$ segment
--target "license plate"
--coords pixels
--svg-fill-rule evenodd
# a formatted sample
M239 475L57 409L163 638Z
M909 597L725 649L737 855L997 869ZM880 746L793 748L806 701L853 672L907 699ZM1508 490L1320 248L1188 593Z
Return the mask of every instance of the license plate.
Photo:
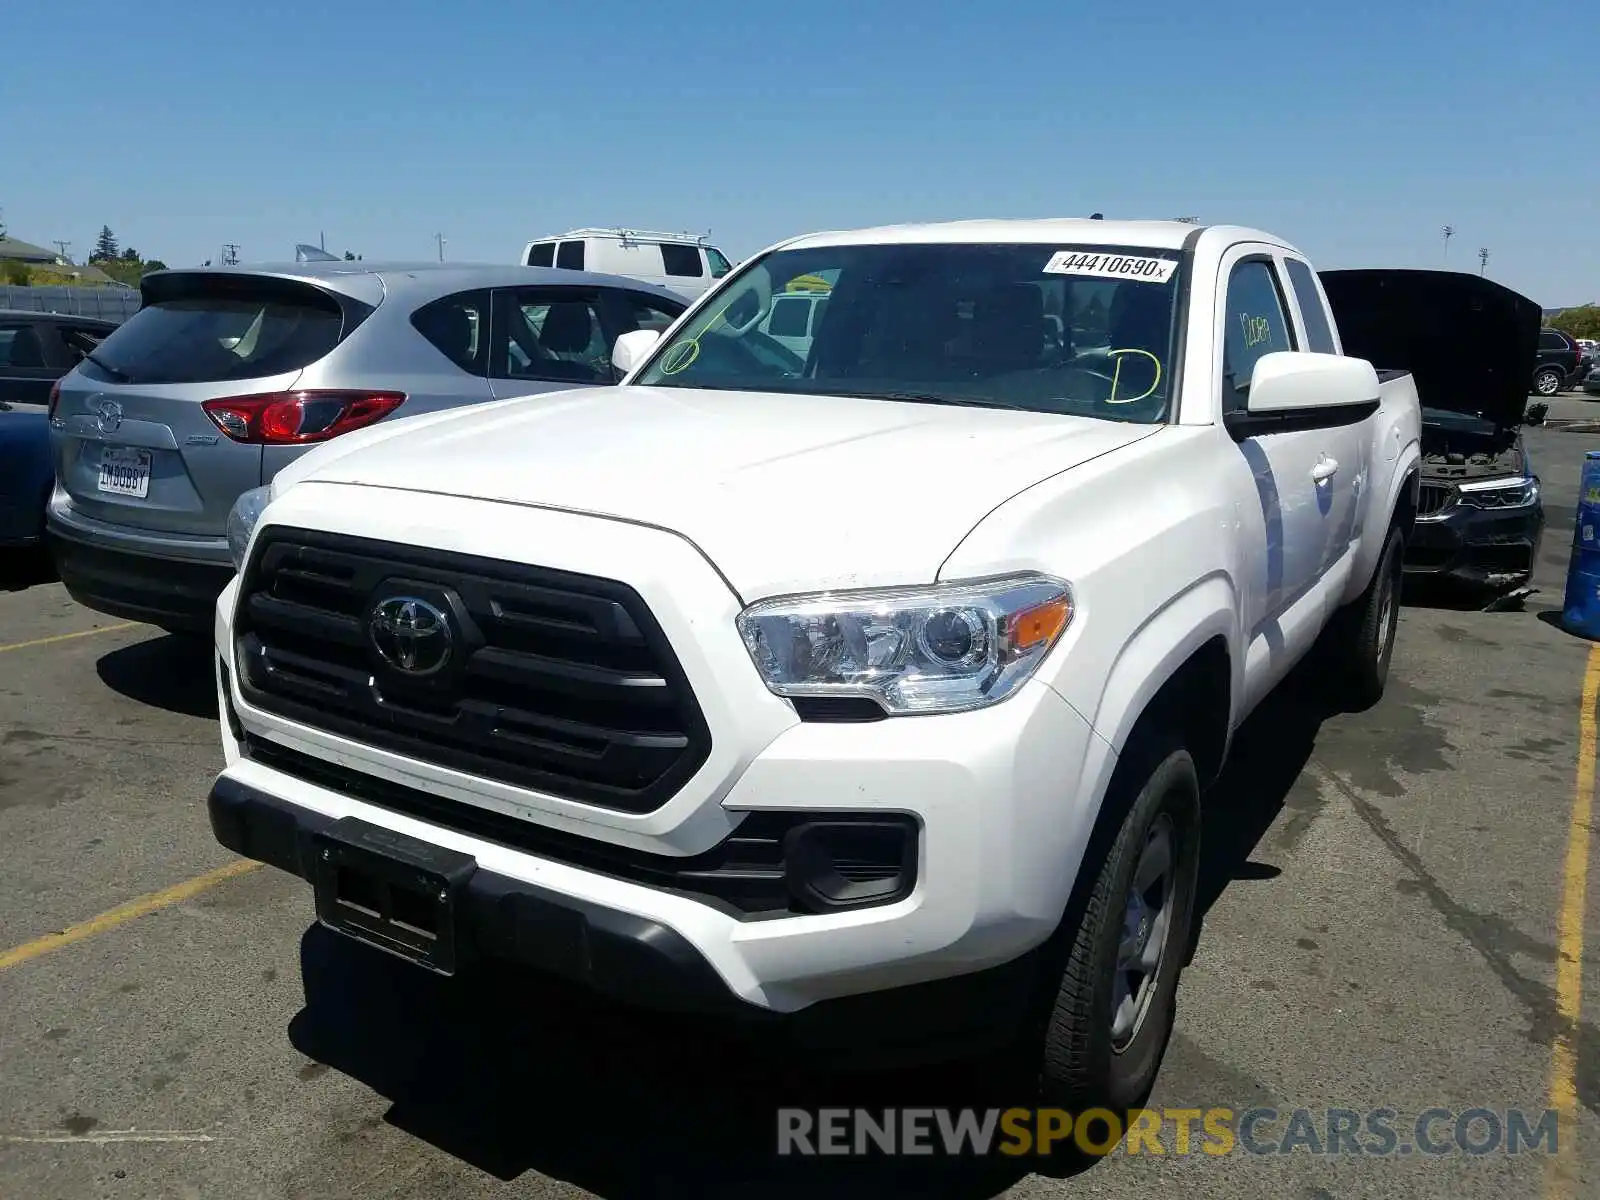
M313 881L317 916L321 925L442 975L454 975L459 960L456 930L458 902L478 864L471 856L437 846L352 818L341 819L314 837L315 868Z
M150 451L127 448L109 447L102 449L97 488L102 492L144 498L148 496L150 483L152 456Z

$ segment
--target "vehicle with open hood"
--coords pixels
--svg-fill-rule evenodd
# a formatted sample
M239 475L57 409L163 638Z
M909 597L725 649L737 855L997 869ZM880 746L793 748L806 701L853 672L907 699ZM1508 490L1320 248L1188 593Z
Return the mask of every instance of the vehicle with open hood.
M1536 360L1541 314L1536 302L1492 280L1460 272L1374 269L1322 272L1322 281L1337 318L1345 352L1410 371L1422 404L1422 469L1416 528L1407 548L1407 574L1440 577L1467 586L1496 590L1525 586L1531 577L1545 525L1539 479L1522 436L1530 376Z
M222 844L311 880L324 924L438 973L473 973L510 958L641 1004L705 1011L802 1036L936 1057L990 1038L1025 1058L1052 1104L1128 1108L1148 1091L1172 1026L1175 987L1193 936L1202 788L1222 770L1235 729L1320 641L1343 700L1366 706L1383 692L1395 639L1401 560L1418 499L1420 415L1412 376L1343 353L1313 266L1289 242L1256 230L1165 221L1043 220L904 226L796 237L746 261L669 328L625 333L612 351L623 384L492 403L361 430L307 454L240 502L232 532L238 572L216 607L217 681L225 764L208 802ZM827 306L774 331L771 311L821 282Z

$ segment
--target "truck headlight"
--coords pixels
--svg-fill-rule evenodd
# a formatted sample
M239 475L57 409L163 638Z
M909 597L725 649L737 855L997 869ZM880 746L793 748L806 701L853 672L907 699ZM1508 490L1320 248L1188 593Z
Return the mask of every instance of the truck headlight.
M262 513L272 498L271 484L247 490L238 497L230 511L227 521L227 537L231 556L236 572L242 571L250 537Z
M1070 585L1049 576L1029 574L926 587L864 590L775 599L750 606L737 619L738 630L768 688L785 697L866 697L876 700L891 714L959 712L995 704L1011 694L1031 675L1072 620L1073 606Z
M1538 503L1540 495L1539 479L1530 475L1509 478L1467 482L1458 485L1459 501L1463 505L1490 510L1528 507Z

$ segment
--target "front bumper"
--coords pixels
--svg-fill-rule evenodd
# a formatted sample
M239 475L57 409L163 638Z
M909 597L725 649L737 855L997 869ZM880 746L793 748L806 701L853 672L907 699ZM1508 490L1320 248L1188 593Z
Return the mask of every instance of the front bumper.
M468 881L458 909L460 948L465 954L530 965L613 996L649 998L653 1007L671 1011L730 1012L740 1006L704 958L679 934L658 922L575 899L504 875L479 869ZM335 817L281 799L224 775L217 780L207 801L211 825L218 842L239 854L314 882L317 838L335 825Z
M1049 688L1035 683L992 710L950 718L911 718L848 726L797 725L758 756L718 807L741 837L740 817L786 813L831 818L907 813L917 824L914 886L901 899L819 912L748 912L677 886L654 884L614 862L597 865L556 843L540 855L511 844L505 833L451 816L443 803L426 817L385 803L383 789L355 789L349 782L378 778L349 764L364 753L355 745L321 763L316 782L293 773L293 756L251 756L232 730L222 731L227 765L211 792L212 821L219 840L234 851L306 877L308 839L332 822L348 817L472 857L484 892L465 909L463 940L483 953L568 976L627 1001L655 1006L663 996L705 1012L744 1006L787 1014L826 1001L948 979L1007 964L1043 943L1057 925L1084 850L1071 811L1078 802L1070 784L1093 736L1084 721ZM223 679L222 710L246 740L260 743ZM642 944L596 958L581 947L617 936ZM596 825L593 844L615 849ZM535 937L518 931L525 924L547 931Z
M226 539L165 535L115 526L77 514L58 487L46 510L47 539L58 575L72 599L98 612L185 632L204 633L212 630L216 601L234 573Z
M619 562L671 642L710 726L713 747L704 765L660 807L646 813L622 812L513 786L403 755L249 706L233 669L233 584L221 596L214 616L225 767L217 786L264 798L260 811L285 804L298 812L295 828L349 817L471 858L475 871L583 911L611 913L598 927L661 928L672 964L691 963L676 950L680 938L739 1005L778 1014L795 1014L823 1004L971 976L1018 961L1049 938L1059 923L1092 830L1099 773L1111 751L1067 701L1037 679L987 710L850 723L806 721L763 687L733 624L740 601L698 552L670 533L586 516L385 491L373 497L352 488L321 498L309 483L280 498L266 519L307 526L333 510L349 535L381 537L409 521L434 545L489 556L506 545L542 546L552 568L600 576ZM823 909L745 911L658 879L662 866L690 865L766 821L799 817L815 823L882 818L909 819L916 828L914 882L905 893ZM518 942L501 928L485 927L466 936L493 957ZM282 849L263 861L299 862ZM689 979L681 991L703 996L701 984Z
M1487 510L1456 504L1436 517L1418 518L1407 546L1404 568L1408 577L1435 578L1466 586L1487 588L1522 585L1531 577L1537 558L1545 521L1542 503L1514 510Z

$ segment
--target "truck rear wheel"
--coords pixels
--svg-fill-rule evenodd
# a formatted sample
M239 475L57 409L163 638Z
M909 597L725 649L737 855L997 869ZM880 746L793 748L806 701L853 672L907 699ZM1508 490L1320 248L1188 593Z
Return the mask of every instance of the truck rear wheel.
M1330 630L1330 650L1334 656L1334 663L1344 682L1346 699L1358 709L1369 707L1381 698L1385 689L1397 628L1403 570L1404 533L1397 527L1391 529L1371 582L1359 598L1337 614Z
M1101 859L1075 927L1063 926L1065 960L1048 1003L1039 1068L1041 1102L1077 1113L1103 1106L1124 1120L1128 1109L1141 1104L1152 1086L1174 1021L1176 981L1188 950L1199 861L1200 812L1198 772L1188 751L1167 741L1128 748L1108 799L1125 813ZM1086 856L1085 870L1095 870L1094 858Z

